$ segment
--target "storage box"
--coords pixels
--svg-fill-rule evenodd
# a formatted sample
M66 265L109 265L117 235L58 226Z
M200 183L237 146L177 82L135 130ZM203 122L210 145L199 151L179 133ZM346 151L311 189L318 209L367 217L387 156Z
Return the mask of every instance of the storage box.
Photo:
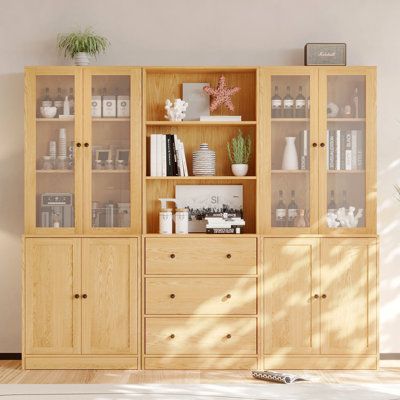
M304 50L304 64L307 66L320 66L327 65L346 66L346 43L306 43Z
M117 96L117 117L130 117L130 96L126 96L121 95Z
M116 96L103 96L102 99L102 116L105 117L111 117L115 118L117 116L116 109Z

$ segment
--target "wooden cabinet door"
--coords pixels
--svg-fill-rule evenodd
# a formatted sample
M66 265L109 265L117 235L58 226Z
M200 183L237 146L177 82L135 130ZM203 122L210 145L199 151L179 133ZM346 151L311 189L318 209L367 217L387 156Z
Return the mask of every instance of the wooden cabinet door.
M322 354L376 354L377 322L377 248L375 239L367 238L355 238L347 239L333 238L331 239L322 239L321 256L321 350Z
M137 353L137 276L138 272L137 257L137 239L125 238L88 238L83 240L82 291L82 344L83 354L132 354Z
M264 239L264 264L263 273L264 313L264 354L319 354L319 298L314 296L319 294L319 240L314 238L280 238L278 239Z
M81 350L81 304L79 298L75 298L76 294L80 295L81 269L81 258L80 239L64 238L27 238L25 250L25 320L26 354L79 354Z

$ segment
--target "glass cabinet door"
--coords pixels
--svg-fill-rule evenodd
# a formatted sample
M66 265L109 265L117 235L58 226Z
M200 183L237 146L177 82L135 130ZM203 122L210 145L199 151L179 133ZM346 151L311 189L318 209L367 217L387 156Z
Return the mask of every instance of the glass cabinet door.
M96 232L117 231L121 233L140 233L140 113L141 95L140 70L125 68L90 68L85 71L85 128L84 132L85 172L85 206L84 210L85 226L85 231Z
M320 74L320 192L320 232L370 232L369 228L373 229L375 194L375 164L374 126L375 116L374 69L345 67L347 68L333 70L321 69Z
M81 188L78 183L81 179L81 151L76 147L81 141L81 75L80 70L73 67L65 68L61 67L51 68L27 68L26 73L26 146L26 218L27 232L52 233L79 232L81 228Z
M270 178L270 188L267 201L270 205L270 229L274 232L290 233L299 232L314 232L317 228L317 202L315 196L316 169L314 165L317 159L315 150L312 146L317 136L316 123L318 115L317 110L317 76L313 69L281 68L277 69L268 69L266 93L269 100L264 106L269 108L266 113L268 119L266 129L269 142L267 149L269 154Z

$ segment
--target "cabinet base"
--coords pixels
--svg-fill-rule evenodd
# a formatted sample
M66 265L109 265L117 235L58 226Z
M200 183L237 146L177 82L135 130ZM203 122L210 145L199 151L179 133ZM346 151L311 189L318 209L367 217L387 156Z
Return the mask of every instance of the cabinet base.
M326 370L330 369L335 370L355 370L359 369L374 370L378 368L378 358L376 355L368 356L302 356L288 356L273 355L269 356L264 356L263 361L263 369L299 369L303 370L310 369L319 369Z
M26 356L23 362L25 369L134 369L138 369L138 357L120 356L75 356Z
M257 368L258 359L255 357L164 357L160 358L146 357L144 360L144 369L151 370L163 369L164 370L202 370L206 369L225 370L245 370Z

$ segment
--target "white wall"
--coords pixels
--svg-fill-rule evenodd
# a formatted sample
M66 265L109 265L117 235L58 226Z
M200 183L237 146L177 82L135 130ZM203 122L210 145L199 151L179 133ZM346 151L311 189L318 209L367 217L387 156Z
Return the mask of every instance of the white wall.
M20 237L23 227L23 66L28 65L42 65L63 64L64 60L57 55L55 40L58 32L66 32L77 26L92 26L111 40L112 46L107 55L99 58L98 63L112 65L303 65L303 47L306 42L346 42L348 46L348 65L378 65L378 152L379 230L381 237L381 352L400 352L400 277L398 256L400 259L400 205L394 198L393 184L400 181L400 115L400 1L394 0L247 0L71 0L64 1L42 0L0 0L0 281L0 352L20 352Z

